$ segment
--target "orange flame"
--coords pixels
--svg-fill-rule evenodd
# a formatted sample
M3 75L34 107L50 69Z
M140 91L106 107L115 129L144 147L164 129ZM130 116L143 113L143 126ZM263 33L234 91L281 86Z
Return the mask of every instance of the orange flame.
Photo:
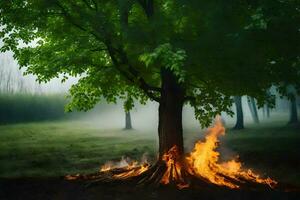
M268 185L272 188L278 183L270 178L262 178L251 170L243 170L241 162L234 159L224 162L219 162L220 153L216 151L219 143L218 137L225 134L225 129L219 117L217 117L214 126L208 129L205 141L197 141L192 151L184 157L181 156L176 145L174 146L162 156L162 159L165 163L166 169L160 181L161 184L175 184L179 189L189 187L189 184L187 180L188 174L205 179L209 182L217 185L224 186L234 189L239 188L242 183L249 182L258 183ZM123 158L118 162L114 162L110 161L101 166L100 171L101 173L105 173L111 170L114 171L111 176L116 179L124 179L140 175L141 174L149 169L150 165L145 157L143 158L141 162L136 161L132 161L128 158L121 157ZM85 176L77 175L70 176L70 175L65 178L71 180L75 180L81 177L85 178Z
M189 186L189 184L185 183L185 181L182 174L182 165L179 159L180 159L179 151L177 146L173 146L168 152L163 155L162 159L166 164L167 169L162 178L161 181L162 184L168 184L171 182L176 184L181 189Z
M146 159L146 158L141 159L144 160L140 163L137 161L131 161L128 157L126 160L123 156L122 159L118 162L114 162L110 161L106 163L102 166L100 168L100 172L104 172L115 169L121 169L125 172L121 172L113 175L114 178L123 179L139 175L149 169L150 165Z
M241 163L233 159L227 162L219 163L219 153L215 150L218 146L219 141L218 136L225 134L225 130L219 117L216 120L216 121L214 126L208 129L207 135L204 142L198 141L195 146L192 152L186 157L186 161L188 166L188 172L193 175L207 179L210 182L219 185L226 186L230 188L237 188L241 187L236 183L247 181L270 185L268 186L273 187L277 184L277 182L269 178L264 179L250 170L242 170Z

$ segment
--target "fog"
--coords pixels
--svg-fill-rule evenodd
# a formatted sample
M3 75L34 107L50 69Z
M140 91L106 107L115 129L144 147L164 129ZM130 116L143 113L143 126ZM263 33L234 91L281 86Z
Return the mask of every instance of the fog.
M18 92L39 93L47 94L52 93L66 93L72 84L77 82L78 78L70 77L66 82L62 83L60 78L56 78L47 83L43 83L39 84L36 80L37 77L34 75L23 75L26 69L19 69L19 66L17 62L13 57L13 53L9 51L8 52L0 53L0 90L6 92L14 92L14 93ZM1 47L1 41L0 44Z
M13 93L24 92L36 94L50 94L57 93L66 94L71 86L77 82L78 78L71 77L64 83L62 83L60 78L54 79L47 83L37 83L36 76L32 75L23 76L25 68L20 70L16 61L14 60L12 52L0 53L0 91ZM123 102L119 100L117 104L108 104L104 102L100 102L96 107L96 108L82 115L79 119L83 121L87 121L96 127L104 129L120 129L124 127L125 121L125 113L123 109ZM143 130L150 133L157 132L158 118L158 104L149 101L145 106L135 102L135 106L131 112L131 116L133 128L137 130ZM194 110L189 106L185 106L183 112L183 124L184 130L200 130L201 129L198 121L194 117ZM276 111L287 115L288 107L289 105L286 99L281 100L278 98L276 102ZM252 123L251 114L247 102L246 97L242 97L243 104L243 108L245 123ZM231 117L223 113L222 116L227 126L233 126L235 121L235 116ZM261 110L258 110L260 119L263 117ZM232 110L235 111L235 106L232 106Z
M123 109L122 101L118 101L117 104L108 104L105 102L100 102L93 110L89 111L82 117L79 119L88 122L92 125L98 128L105 129L120 129L124 128L125 124L125 113ZM158 124L158 103L148 101L146 105L142 105L136 102L134 108L130 111L131 115L132 125L134 129L142 131L146 133L150 133L157 132ZM192 131L196 131L203 132L201 127L199 123L194 116L194 112L193 108L188 105L185 105L183 111L183 129L188 132ZM276 102L281 102L282 109L276 109L271 110L271 116L280 116L288 118L288 102L285 100L279 100ZM246 125L248 124L252 124L253 122L249 107L247 103L246 97L242 97L243 104L244 120ZM226 114L227 113L222 113L222 118L228 128L233 127L236 119L235 113L232 117ZM258 113L260 121L266 120L261 109L258 109ZM231 110L235 111L235 106L233 105Z

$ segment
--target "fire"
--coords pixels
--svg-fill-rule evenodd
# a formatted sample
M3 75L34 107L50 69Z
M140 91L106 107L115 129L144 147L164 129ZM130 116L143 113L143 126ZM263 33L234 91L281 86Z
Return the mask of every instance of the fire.
M119 174L115 174L114 177L116 178L123 179L139 175L148 170L150 166L148 163L143 163L142 165L134 167L130 167L130 169L129 170Z
M161 181L162 184L176 183L176 185L180 188L184 188L189 186L189 184L185 182L185 181L182 174L182 169L183 167L180 160L180 156L178 152L178 148L177 146L173 146L168 152L163 155L162 160L165 162L167 169L162 178Z
M241 187L237 184L247 181L270 185L268 186L273 187L277 184L277 182L269 178L264 179L250 170L243 170L241 163L234 159L226 162L220 163L218 162L219 160L220 153L216 151L219 143L218 137L225 134L225 129L222 124L220 119L217 118L214 126L208 129L207 134L205 138L205 142L199 141L195 144L194 148L191 153L188 154L186 158L188 172L193 175L207 179L208 181L217 185L226 186L230 188L237 188Z
M278 183L270 178L262 178L249 169L247 170L242 168L242 164L236 158L225 162L219 162L220 153L216 151L219 144L219 136L225 135L225 129L219 117L217 118L213 127L209 128L206 134L205 141L197 141L192 151L184 156L180 154L177 146L174 146L162 156L162 162L164 162L165 168L160 179L157 180L164 185L170 184L175 185L180 189L189 187L190 183L191 177L197 177L210 183L221 186L225 186L234 189L240 188L243 183L258 183L267 185L273 188ZM141 162L131 160L131 159L122 157L122 159L118 162L110 161L101 166L99 175L86 176L80 175L66 176L66 179L71 180L75 180L79 178L90 179L96 179L102 176L107 177L107 175L113 179L117 179L121 180L140 175L150 169L150 165L144 155Z
M129 169L134 166L136 166L137 162L135 161L131 162L130 159L123 157L122 157L120 161L116 162L110 161L106 162L105 164L100 167L100 172L103 172L111 170L117 168L121 168L125 167L125 168Z
M138 161L131 161L128 157L126 160L123 156L122 159L118 162L114 162L110 161L106 163L102 166L100 168L100 172L106 172L112 170L121 170L121 172L119 173L114 174L113 177L119 179L123 179L139 175L146 171L150 168L150 165L145 157L143 155L142 162L139 163Z

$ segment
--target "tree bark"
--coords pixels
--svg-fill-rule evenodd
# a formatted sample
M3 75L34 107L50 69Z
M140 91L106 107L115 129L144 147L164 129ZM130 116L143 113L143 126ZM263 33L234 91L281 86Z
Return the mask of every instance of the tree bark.
M268 105L266 104L265 103L266 115L268 119L270 116L270 109Z
M242 102L242 97L240 96L236 96L235 95L234 100L236 107L236 118L237 116L236 125L235 124L234 129L243 129L244 127L244 119L243 115Z
M127 130L132 129L131 116L130 112L125 112L125 129Z
M184 151L183 142L182 114L182 110L184 101L184 91L180 85L177 81L177 79L173 73L168 69L161 69L162 84L162 88L160 101L159 106L159 122L158 126L159 146L159 159L160 161L164 153L168 152L172 147L176 145L178 147L179 155L183 155Z
M254 123L259 123L259 119L256 105L255 101L253 97L249 97L248 95L247 100L248 104L252 118L253 118Z
M290 101L290 117L289 124L294 124L298 123L297 105L296 101L296 97L297 96L293 95Z
M264 119L266 117L266 113L265 106L264 106L261 108L263 117Z

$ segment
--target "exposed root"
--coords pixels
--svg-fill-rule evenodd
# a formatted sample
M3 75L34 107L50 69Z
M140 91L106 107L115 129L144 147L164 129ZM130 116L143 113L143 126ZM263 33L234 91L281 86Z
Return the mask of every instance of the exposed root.
M208 129L208 131L204 141L197 141L194 148L189 154L183 155L181 153L176 145L171 148L160 157L158 162L152 166L145 160L142 162L132 161L129 159L122 158L121 162L109 162L102 166L100 172L96 174L88 175L67 176L66 178L70 180L78 179L87 180L89 181L88 186L92 186L101 183L122 183L131 184L134 186L152 186L157 187L162 185L166 185L182 189L188 187L205 187L209 186L226 187L233 189L267 187L273 188L277 185L276 181L269 178L262 178L249 169L245 169L242 167L242 163L235 159L224 162L220 162L219 159L220 153L216 151L219 143L218 137L225 134L225 129L220 120L217 120L214 126Z
M165 186L182 189L187 187L192 188L198 189L205 188L218 188L223 187L214 184L204 178L200 177L190 174L186 169L181 170L182 180L175 180L170 177L170 182L167 184L163 184L162 180L164 176L168 171L168 170L165 164L161 162L157 162L157 163L149 168L149 169L138 175L124 178L123 179L122 174L131 172L131 170L125 170L121 168L109 170L110 171L100 172L96 174L84 175L67 176L66 179L69 180L81 180L86 181L86 188L94 187L100 185L123 185L121 184L132 185L133 187L142 188L146 187L157 188L163 186ZM270 188L264 185L247 180L239 179L238 180L221 174L221 176L229 182L240 185L239 189L265 189Z

